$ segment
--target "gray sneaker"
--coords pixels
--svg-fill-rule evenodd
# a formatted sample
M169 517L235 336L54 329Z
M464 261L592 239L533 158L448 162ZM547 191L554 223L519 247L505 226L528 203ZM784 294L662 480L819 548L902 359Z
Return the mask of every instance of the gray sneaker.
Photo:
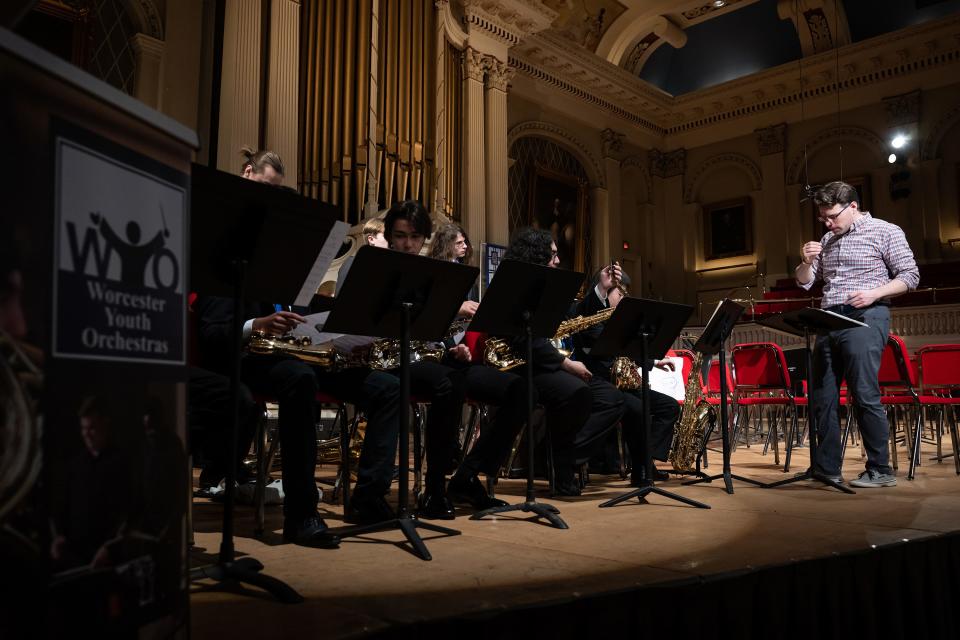
M857 479L851 481L849 484L854 487L863 488L892 487L897 485L896 477L891 474L883 473L875 469L867 469L859 475Z

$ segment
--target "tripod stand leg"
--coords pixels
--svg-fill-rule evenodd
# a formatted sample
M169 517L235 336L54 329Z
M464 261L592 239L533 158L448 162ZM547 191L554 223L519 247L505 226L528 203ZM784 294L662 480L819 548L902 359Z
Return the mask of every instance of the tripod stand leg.
M530 508L524 511L529 511L541 518L545 519L553 526L559 529L568 529L569 527L562 518L558 515L559 510L551 505L536 503L526 505Z
M646 495L654 488L650 486L645 486L645 487L638 489L614 498L600 504L599 507L603 508L607 507L611 507L626 501L634 497L638 497L638 501L643 502Z
M259 572L265 567L255 559L246 557L226 564L219 564L196 568L191 570L191 581L206 579L211 579L219 583L247 584L259 588L268 593L281 602L287 604L297 604L303 602L304 598L292 588L274 577Z
M416 530L416 525L414 521L406 518L398 520L399 527L417 555L423 560L428 561L432 560L432 556L419 535Z
M691 506L703 509L710 509L711 507L704 503L667 491L656 486L646 487L648 493L654 493L658 495L678 501Z

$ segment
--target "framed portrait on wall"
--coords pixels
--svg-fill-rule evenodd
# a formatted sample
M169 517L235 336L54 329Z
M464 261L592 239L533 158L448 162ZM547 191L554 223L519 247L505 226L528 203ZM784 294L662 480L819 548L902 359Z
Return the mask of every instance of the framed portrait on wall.
M861 176L845 177L843 182L846 182L855 188L859 197L859 209L863 211L871 211L872 201L870 187L870 175L859 175ZM826 232L825 226L818 220L819 214L818 208L811 197L809 201L813 228L812 238L821 239ZM834 180L828 180L821 184L826 184Z
M584 230L586 210L586 186L577 177L555 172L538 165L532 173L530 191L528 219L530 226L549 231L557 245L561 268L582 271L584 267Z
M703 205L704 251L704 259L709 261L725 258L752 254L754 250L751 199L747 197Z

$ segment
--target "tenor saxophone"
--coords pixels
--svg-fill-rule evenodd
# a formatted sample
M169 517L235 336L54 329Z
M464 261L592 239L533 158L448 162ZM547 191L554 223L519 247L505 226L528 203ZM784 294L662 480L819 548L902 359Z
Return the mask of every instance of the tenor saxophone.
M551 340L552 344L565 356L570 354L561 348L562 340L602 322L609 320L616 307L611 307L588 316L577 316L562 322ZM525 364L526 361L514 353L510 345L506 340L499 338L490 338L485 342L484 359L486 364L497 367L503 372Z
M693 469L697 455L702 445L706 425L713 410L709 404L704 401L702 387L700 383L700 374L703 358L702 352L697 352L694 358L686 384L684 401L680 418L677 424L671 450L668 458L674 469L678 471L689 471Z

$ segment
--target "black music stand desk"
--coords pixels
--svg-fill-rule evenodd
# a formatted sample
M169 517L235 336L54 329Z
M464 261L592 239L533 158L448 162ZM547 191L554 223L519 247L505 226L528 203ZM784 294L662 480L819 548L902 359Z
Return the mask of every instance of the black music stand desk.
M810 465L806 472L790 478L765 485L767 489L805 480L814 480L849 494L856 494L852 489L827 477L816 469L818 440L819 436L814 411L813 378L811 334L827 333L836 330L867 326L863 323L832 312L814 308L803 308L758 320L759 324L793 336L804 336L806 355L809 441Z
M191 290L204 294L232 297L234 305L233 331L234 357L231 383L232 431L223 516L223 534L217 564L191 569L191 580L207 578L223 583L246 583L263 589L284 603L299 603L304 599L289 586L277 579L261 573L264 565L252 557L235 558L233 538L233 512L235 499L236 469L234 464L239 430L239 387L245 300L293 302L337 221L337 210L295 193L194 164L192 168L191 201Z
M640 452L645 468L645 476L641 487L600 504L599 507L610 507L635 497L642 504L648 494L653 493L699 508L710 509L709 505L664 490L654 485L653 476L653 462L649 451L650 429L650 396L648 363L650 359L662 359L680 333L693 310L693 306L627 297L620 301L591 350L592 355L613 357L624 356L640 362L643 410L642 424L647 451Z
M527 449L528 453L527 470L526 499L520 503L487 509L474 514L471 519L481 519L487 516L516 511L534 514L535 518L544 518L553 526L560 529L568 529L568 525L560 518L558 509L552 505L536 502L534 494L534 443L532 416L534 411L533 360L533 338L552 338L564 317L584 278L583 273L510 260L500 264L470 325L470 330L500 336L526 336L525 372L528 392Z
M698 478L682 483L687 486L707 482L723 478L725 491L729 494L734 494L732 481L737 480L763 487L762 482L731 473L730 461L731 447L729 432L728 390L727 385L725 350L724 345L732 330L745 308L729 299L724 299L719 303L699 339L692 348L708 357L717 354L720 379L720 421L723 463L721 474ZM700 372L691 371L691 375L700 375Z
M425 561L433 559L416 529L422 529L450 536L461 534L456 530L420 521L411 515L408 503L409 475L410 339L441 342L479 273L479 268L364 245L359 250L323 328L325 332L399 339L401 344L400 389L399 473L398 508L396 518L378 523L343 527L331 532L341 538L400 528L416 554Z

